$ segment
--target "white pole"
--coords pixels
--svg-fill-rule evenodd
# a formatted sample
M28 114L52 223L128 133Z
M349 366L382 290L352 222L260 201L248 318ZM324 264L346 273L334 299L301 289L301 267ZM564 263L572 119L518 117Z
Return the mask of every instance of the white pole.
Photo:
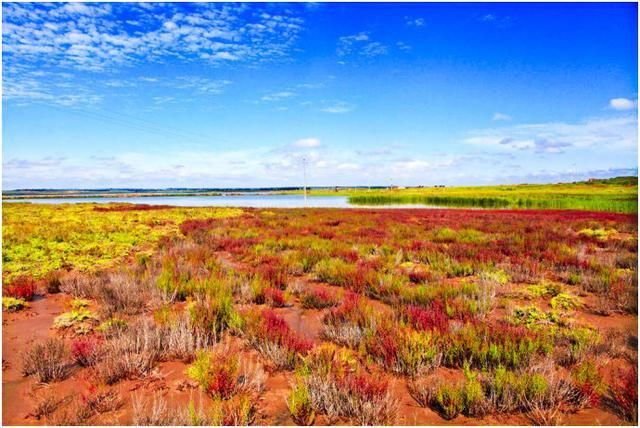
M307 198L306 179L306 158L303 157L302 159L303 163L303 181L304 197L304 201L305 209L307 206Z

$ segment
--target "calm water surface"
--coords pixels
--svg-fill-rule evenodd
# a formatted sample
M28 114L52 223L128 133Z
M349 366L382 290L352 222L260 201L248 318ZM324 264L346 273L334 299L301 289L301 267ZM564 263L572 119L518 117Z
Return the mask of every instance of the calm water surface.
M300 195L254 195L204 196L162 196L136 197L58 198L39 198L4 200L3 203L29 203L52 204L77 203L123 203L157 205L165 205L189 207L216 206L243 207L268 208L300 208L305 207L304 197ZM316 196L307 198L306 206L318 208L438 208L430 205L392 205L376 206L350 205L346 196Z

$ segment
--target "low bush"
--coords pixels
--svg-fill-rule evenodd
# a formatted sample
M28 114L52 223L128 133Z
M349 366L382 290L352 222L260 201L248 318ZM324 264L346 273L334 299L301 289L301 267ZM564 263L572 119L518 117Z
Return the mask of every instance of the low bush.
M502 365L511 368L527 367L534 356L548 355L553 347L551 339L542 332L534 332L524 327L514 326L500 322L492 324L485 323L479 324L467 323L448 335L440 338L440 344L443 355L443 364L452 367L463 367L466 362L470 363L474 368L489 369Z
M60 291L66 294L81 298L92 298L95 296L99 286L97 278L74 271L72 271L61 277L60 282Z
M51 417L57 409L67 403L73 398L71 395L63 396L59 395L54 391L48 388L46 388L37 392L33 392L28 395L34 400L34 407L30 414L32 416L37 420L45 419L47 423L50 422Z
M464 392L462 386L454 385L450 385L443 382L435 385L428 395L428 402L430 407L445 419L450 420L459 415L464 409Z
M489 410L489 405L484 390L477 373L473 373L467 364L464 371L466 380L448 385L442 379L430 377L423 377L415 379L408 385L410 394L422 407L430 407L445 419L449 420L454 418L461 413L471 417L479 417L485 415Z
M314 288L312 289L306 289L300 293L300 303L304 309L322 309L336 306L338 303L338 297L333 293L323 288Z
M168 407L166 399L158 393L150 399L133 394L131 399L132 407L132 425L141 426L181 426L187 424L187 417L186 413Z
M241 320L238 314L233 307L233 297L230 290L226 289L218 289L212 296L200 297L191 302L187 306L193 328L200 333L204 335L209 334L216 342L221 336L222 332L229 328L238 329L241 327Z
M531 285L527 287L527 291L530 296L538 298L541 297L554 297L562 293L562 285L558 283L544 280L539 283Z
M24 376L35 375L38 381L42 383L64 380L70 374L68 358L69 356L65 343L62 339L52 337L40 342L36 343L22 355L22 373Z
M364 339L369 332L374 331L379 321L380 315L367 305L365 300L361 296L354 293L347 293L339 306L330 310L323 318L323 337L338 344L356 348Z
M54 327L58 329L69 330L73 331L76 334L87 334L92 330L97 321L97 319L91 311L83 307L79 307L70 311L57 316L54 320Z
M563 416L563 410L573 408L576 401L576 392L571 383L565 380L553 369L551 360L547 360L541 364L519 372L508 371L503 366L497 367L494 373L483 376L482 382L486 397L494 411L505 412L524 411L535 425L557 425Z
M149 299L148 295L140 283L137 283L131 275L124 272L116 272L108 275L99 288L97 288L95 297L101 305L101 309L107 317L111 317L118 313L129 315L134 315L140 313L145 307Z
M550 304L553 309L562 310L571 310L579 308L582 304L580 299L578 297L568 293L560 293L551 299Z
M23 299L11 297L6 297L2 296L2 302L3 310L9 312L15 312L26 308L30 305Z
M418 330L425 331L436 331L442 333L448 332L449 326L449 317L448 317L444 306L441 301L434 301L427 306L417 306L413 305L403 306L400 311L400 316L402 320Z
M264 295L265 301L269 306L274 307L284 307L287 303L287 299L284 292L278 288L269 287L264 291Z
M574 367L571 371L571 378L576 391L575 396L575 405L577 408L590 407L595 407L599 405L601 397L606 390L606 386L603 380L599 369L593 361L585 360Z
M347 352L338 350L334 345L323 345L314 349L304 361L304 366L300 369L297 384L293 387L305 390L304 394L308 394L311 407L315 413L327 415L330 424L334 422L336 417L344 417L351 418L356 425L384 425L393 424L397 410L397 402L391 395L388 384L389 380L384 376L370 374L365 371L363 365L357 361L353 355Z
M72 358L80 365L84 367L95 365L99 359L101 354L101 343L97 339L89 337L75 339L71 342L70 349Z
M290 394L287 399L287 405L293 420L296 424L305 426L312 425L315 418L315 412L313 408L309 391L307 387L304 383L299 383L294 385Z
M422 374L439 366L442 356L432 335L428 332L420 332L407 328L403 328L397 325L388 324L368 333L365 343L366 352L384 366L387 370L411 376Z
M114 389L107 389L91 386L87 393L81 395L82 400L91 411L97 414L101 414L117 410L124 404L118 392Z
M9 283L4 285L3 290L3 296L11 297L28 301L32 301L37 291L37 284L34 278L24 275L15 278Z
M638 383L637 370L634 366L626 370L619 370L616 377L616 380L609 385L609 395L613 408L622 416L627 420L634 423L638 421L638 396L637 385Z
M198 382L206 393L212 398L226 400L237 394L242 393L260 392L263 387L264 377L262 372L251 369L245 366L241 368L237 355L232 352L228 349L219 349L214 351L208 352L200 351L193 363L187 370L187 375L192 379Z
M104 353L100 363L94 367L95 374L99 380L109 385L113 384L123 379L139 377L149 372L161 357L163 353L163 332L151 322L144 321L139 323L132 325L125 330L117 334L111 339L105 342L103 346Z
M60 271L52 271L46 275L44 280L46 288L47 293L52 294L58 294L61 290L61 279L64 274Z
M211 412L211 417L207 424L215 426L248 426L255 425L257 411L255 397L246 393L241 393L228 400L223 401L219 400L213 402Z
M181 312L171 319L164 322L159 325L160 334L162 338L162 343L161 358L166 360L177 359L186 362L192 361L198 351L209 348L216 342L217 338L213 331L208 331L200 326L195 326L192 321L191 316L185 312Z
M105 337L108 338L123 332L127 327L127 322L123 319L112 317L102 322L102 323L95 329Z
M249 314L245 328L245 332L250 342L257 350L271 361L277 369L293 369L299 358L307 353L313 347L311 342L301 338L294 332L290 329L285 320L269 309L265 309L260 314Z

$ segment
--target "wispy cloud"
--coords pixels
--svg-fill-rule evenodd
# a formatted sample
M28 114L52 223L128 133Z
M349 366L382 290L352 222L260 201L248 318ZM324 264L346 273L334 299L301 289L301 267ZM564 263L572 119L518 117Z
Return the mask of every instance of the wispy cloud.
M351 112L355 108L352 104L344 102L336 102L332 103L329 103L324 107L319 110L323 112L338 114Z
M408 26L421 27L425 25L425 21L424 18L415 18L405 17L405 21Z
M556 122L519 125L471 131L469 136L464 141L469 144L514 150L527 150L545 153L561 153L570 148L581 148L594 146L607 147L613 149L628 149L637 147L637 120L633 115L614 117L615 118L593 118L580 123L570 123Z
M373 57L388 54L388 47L382 43L370 39L370 32L361 32L356 34L347 36L343 36L338 39L338 44L336 52L338 56L343 57L354 55L359 55L369 57Z
M492 120L495 121L510 121L512 116L502 113L497 112L493 114Z
M279 101L293 97L297 95L295 92L291 91L278 91L280 92L275 92L269 93L261 97L261 100L264 101L270 102L275 101Z

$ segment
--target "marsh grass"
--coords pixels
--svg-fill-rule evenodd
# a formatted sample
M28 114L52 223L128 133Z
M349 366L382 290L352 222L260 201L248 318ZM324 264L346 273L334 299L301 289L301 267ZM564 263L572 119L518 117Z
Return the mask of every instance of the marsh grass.
M360 195L348 197L349 204L360 205L425 205L449 207L487 208L500 209L566 209L628 213L635 213L638 209L638 204L635 196L623 197L604 195L588 195L572 196L564 195L558 198L543 195L540 199L525 196L515 197L460 196L398 195Z

